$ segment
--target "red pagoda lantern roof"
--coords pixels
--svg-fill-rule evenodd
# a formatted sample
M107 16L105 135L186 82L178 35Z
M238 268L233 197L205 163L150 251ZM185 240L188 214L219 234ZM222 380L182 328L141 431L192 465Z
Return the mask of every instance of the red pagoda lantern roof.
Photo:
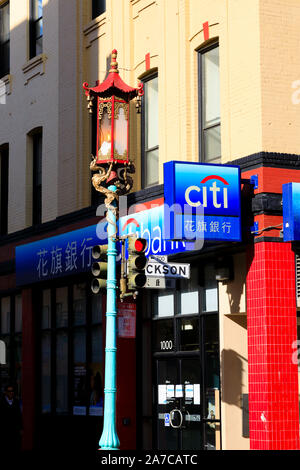
M86 95L92 94L106 96L110 94L116 94L118 90L123 94L127 95L127 98L130 100L137 96L142 88L135 88L131 87L124 82L119 75L118 64L116 60L117 56L117 51L115 48L112 52L112 56L111 67L108 75L106 79L100 84L98 84L94 87L89 87L86 81L83 85L84 90L85 88Z

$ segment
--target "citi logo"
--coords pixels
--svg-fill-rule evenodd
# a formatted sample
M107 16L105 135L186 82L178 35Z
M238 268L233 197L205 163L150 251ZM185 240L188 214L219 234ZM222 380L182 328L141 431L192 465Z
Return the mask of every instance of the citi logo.
M222 207L226 209L228 208L228 189L227 187L229 184L225 179L219 176L215 175L211 175L204 178L200 183L203 187L193 185L188 187L185 192L185 199L188 205L192 207L197 207L201 205L201 203L204 208L208 207L208 200L212 200L213 206L217 209ZM195 201L195 195L192 197L195 202L191 200L190 196L192 192L202 193L202 201L199 200ZM217 186L216 179L226 185L222 188ZM213 182L211 186L206 186L204 184L213 179Z
M134 218L129 218L125 223L122 229L123 232L129 224L130 225L132 223L137 227L135 228L139 228L140 226L136 219Z

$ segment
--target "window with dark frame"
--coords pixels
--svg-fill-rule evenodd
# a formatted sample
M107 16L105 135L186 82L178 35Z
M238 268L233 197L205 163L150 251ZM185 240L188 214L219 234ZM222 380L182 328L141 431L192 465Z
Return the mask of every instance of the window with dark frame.
M142 103L142 184L142 189L159 183L159 163L158 116L158 75L156 74L144 80L144 97Z
M0 78L8 74L9 74L10 68L10 16L9 1L0 6Z
M21 382L22 360L22 296L19 292L14 294L1 297L0 302L0 340L5 343L6 355L6 364L2 364L0 368L0 390L3 390L8 383L12 383L16 389L16 394L17 398L21 398Z
M92 20L106 11L106 0L92 0Z
M0 211L1 215L0 224L0 235L6 235L8 230L8 198L9 176L9 164L8 157L9 155L8 146L0 148L0 185L1 183L0 192Z
M39 132L32 135L33 145L33 178L32 209L32 224L34 225L42 223L42 132Z
M41 310L40 327L41 331L40 340L41 361L40 366L40 410L42 414L103 416L103 372L102 317L102 295L91 295L88 284L84 282L66 284L60 283L55 286L43 289L41 293Z
M30 59L42 53L43 51L43 11L42 0L31 0L31 7L30 30Z
M211 163L217 163L221 161L221 133L220 110L220 87L219 64L219 48L218 44L214 44L209 47L199 51L199 155L200 161Z

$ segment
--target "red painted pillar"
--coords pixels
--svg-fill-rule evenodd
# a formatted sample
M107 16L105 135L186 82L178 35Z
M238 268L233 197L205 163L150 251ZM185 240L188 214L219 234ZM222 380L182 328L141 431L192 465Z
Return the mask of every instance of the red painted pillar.
M117 336L117 383L116 406L117 433L120 443L120 450L136 450L136 359L136 341L135 337L126 338ZM103 341L103 357L105 357L105 348L106 326L105 314L106 310L106 297L104 297L102 310L103 312L103 329L102 333ZM118 314L120 315L121 306L126 309L127 303L122 303L118 302ZM104 361L103 374L105 378L105 363ZM103 432L101 429L100 437ZM133 308L131 304L131 309Z
M23 416L23 440L22 444L23 450L31 450L33 447L34 439L35 405L36 398L35 387L34 360L34 346L35 342L34 335L34 320L32 300L32 293L31 289L26 289L22 291L22 375L22 394Z
M249 268L247 278L247 310L248 334L249 409L250 445L251 449L271 450L300 449L299 436L298 367L293 362L293 343L297 338L295 283L295 267L294 254L289 243L271 242L258 242L249 251Z
M120 443L120 450L136 450L136 343L135 339L118 338L117 367L117 430Z
M120 450L136 450L136 338L136 307L135 303L118 302L118 321L123 320L118 325L119 332L117 348L117 429L120 442Z

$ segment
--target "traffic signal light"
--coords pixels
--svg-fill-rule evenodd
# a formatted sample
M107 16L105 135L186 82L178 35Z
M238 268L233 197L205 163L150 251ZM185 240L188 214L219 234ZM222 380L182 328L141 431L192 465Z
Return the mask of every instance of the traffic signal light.
M147 248L147 240L142 238L128 237L128 254L127 271L128 289L133 290L144 287L146 283L147 279L145 273L145 268L147 263L147 259L145 255L145 252Z
M107 253L108 245L95 245L92 250L92 256L96 261L93 262L91 270L93 275L95 277L92 281L91 285L91 289L94 294L98 294L100 290L106 288L107 266Z

